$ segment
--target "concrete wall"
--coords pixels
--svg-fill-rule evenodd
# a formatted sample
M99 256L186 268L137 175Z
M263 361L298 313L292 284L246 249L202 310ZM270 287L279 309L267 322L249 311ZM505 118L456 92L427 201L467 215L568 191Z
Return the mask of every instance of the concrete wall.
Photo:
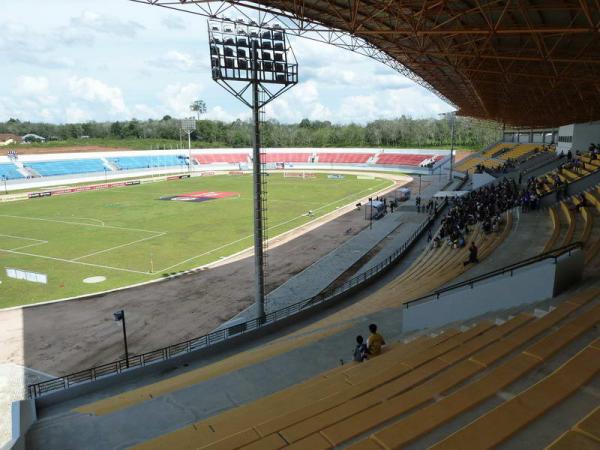
M582 151L587 151L590 143L600 143L600 121L593 122L572 124L560 127L558 139L557 152L566 152L570 150L574 152L577 150ZM571 142L560 142L562 137L568 137L572 137Z
M32 400L24 400L20 401L16 401L12 403L12 440L1 450L26 450L25 440L26 434L33 423L37 420L37 416L35 402Z
M572 142L561 142L561 139L564 139L566 137L573 137L575 124L571 124L569 125L561 126L558 131L556 151L558 153L564 152L565 153L569 151L572 147L573 143Z
M410 304L403 310L402 323L402 332L404 333L431 327L439 327L452 322L465 320L497 310L502 310L525 304L534 303L557 295L569 286L581 279L583 268L583 251L575 250L569 254L562 255L557 262L552 258L543 260L532 265L506 272L470 285L424 299L418 303Z
M554 296L558 295L567 289L573 284L581 281L582 276L585 264L585 255L583 251L577 251L569 255L564 255L558 258L556 264L556 268L554 282Z
M583 152L588 150L590 143L600 143L600 121L595 122L583 123L575 124L573 139L573 151L578 150Z

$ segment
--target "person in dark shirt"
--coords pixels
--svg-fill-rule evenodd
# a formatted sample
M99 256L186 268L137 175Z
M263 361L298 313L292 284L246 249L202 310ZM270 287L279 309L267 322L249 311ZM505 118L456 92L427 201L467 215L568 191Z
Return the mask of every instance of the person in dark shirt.
M473 240L469 248L469 256L468 260L463 263L464 266L474 263L478 263L478 249Z
M356 346L354 350L353 356L353 360L357 362L363 362L367 357L368 350L363 338L360 334L356 338Z

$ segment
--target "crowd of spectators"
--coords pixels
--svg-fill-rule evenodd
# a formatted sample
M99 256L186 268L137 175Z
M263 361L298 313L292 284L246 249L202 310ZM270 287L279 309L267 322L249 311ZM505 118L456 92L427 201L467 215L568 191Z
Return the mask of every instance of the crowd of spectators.
M520 204L521 198L521 192L515 182L504 179L497 184L486 186L460 197L456 197L451 200L449 210L441 222L440 230L434 240L434 247L439 246L444 241L455 248L460 248L466 246L466 237L479 221L482 225L483 232L487 234L498 231L502 223L502 213L511 208Z
M586 175L590 170L590 165L586 165L584 161L581 157L585 156L592 160L597 160L600 154L600 144L590 144L588 151L585 155L578 150L575 151L575 155L570 149L568 152L561 152L558 157L565 160L559 164L554 172L548 174L538 178L529 178L527 181L527 190L532 193L555 192L557 201L568 196L568 179L563 176L565 170L577 175Z

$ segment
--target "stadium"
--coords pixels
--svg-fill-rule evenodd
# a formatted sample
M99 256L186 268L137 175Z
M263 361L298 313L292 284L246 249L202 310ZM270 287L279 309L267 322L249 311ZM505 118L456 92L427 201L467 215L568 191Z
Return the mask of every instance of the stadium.
M593 1L299 1L131 0L161 16L167 9L206 22L212 79L252 110L251 148L192 148L191 141L174 149L67 149L14 146L21 139L45 139L37 134L0 136L10 150L0 156L0 257L3 266L0 278L0 443L3 449L379 449L600 449L600 5ZM450 148L261 147L265 106L297 85L303 67L290 48L297 38L323 42L380 62L441 98L456 111L444 115L452 129ZM455 116L493 123L500 132L494 141L474 152L455 152ZM179 132L191 136L199 121L183 118Z

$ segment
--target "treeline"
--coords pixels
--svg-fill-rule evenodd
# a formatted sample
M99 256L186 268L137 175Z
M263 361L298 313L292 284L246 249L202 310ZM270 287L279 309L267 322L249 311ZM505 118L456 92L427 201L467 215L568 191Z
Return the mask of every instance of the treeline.
M352 124L340 125L325 121L312 121L307 118L296 124L282 124L271 119L262 125L262 143L264 147L430 147L449 145L451 140L451 122L447 119L416 119L403 116L392 120L377 120L364 125ZM35 123L12 119L0 124L0 133L10 133L21 135L33 133L55 141L78 139L85 137L97 139L151 139L186 140L187 136L180 131L179 121L168 115L159 120L103 122L94 122L63 124ZM197 130L192 136L195 146L247 147L252 145L251 122L238 120L230 123L210 120L197 120ZM457 146L469 148L479 148L499 139L502 130L498 124L457 117L455 124L455 142Z

